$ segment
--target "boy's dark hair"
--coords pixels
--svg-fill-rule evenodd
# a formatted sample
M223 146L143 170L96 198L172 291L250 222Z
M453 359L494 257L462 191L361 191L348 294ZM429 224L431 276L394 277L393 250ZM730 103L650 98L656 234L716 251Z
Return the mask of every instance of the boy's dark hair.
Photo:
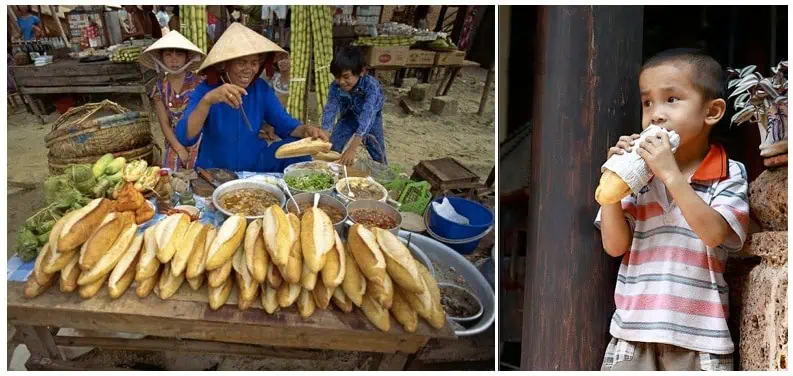
M697 49L685 48L679 48L662 51L646 61L641 71L668 63L684 63L691 67L692 84L703 96L705 100L711 100L720 98L724 99L726 95L725 78L725 73L721 65L712 57Z
M364 59L362 51L358 48L353 46L347 46L342 48L335 56L330 65L330 70L334 77L339 78L345 70L350 70L353 75L358 75L363 71L364 65Z

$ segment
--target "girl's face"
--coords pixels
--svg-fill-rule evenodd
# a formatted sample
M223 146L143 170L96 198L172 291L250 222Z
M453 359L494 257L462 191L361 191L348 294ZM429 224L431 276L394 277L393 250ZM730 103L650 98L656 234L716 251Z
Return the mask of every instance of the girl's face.
M163 62L169 69L176 70L182 67L186 63L187 59L187 55L184 51L180 50L164 50L162 58L163 58Z
M235 59L225 63L225 71L228 75L232 83L246 89L255 78L260 66L260 55L252 55Z

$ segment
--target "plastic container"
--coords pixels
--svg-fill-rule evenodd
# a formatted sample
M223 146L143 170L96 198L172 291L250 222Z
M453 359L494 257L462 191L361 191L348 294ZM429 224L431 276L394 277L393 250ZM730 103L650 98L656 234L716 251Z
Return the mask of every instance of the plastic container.
M458 240L476 237L484 232L492 226L494 222L494 215L492 211L486 207L476 202L462 198L452 197L447 197L450 203L458 214L468 218L470 224L466 225L453 222L444 218L437 213L432 205L429 206L429 228L438 235L444 238L454 240ZM442 203L444 196L435 199L433 202Z

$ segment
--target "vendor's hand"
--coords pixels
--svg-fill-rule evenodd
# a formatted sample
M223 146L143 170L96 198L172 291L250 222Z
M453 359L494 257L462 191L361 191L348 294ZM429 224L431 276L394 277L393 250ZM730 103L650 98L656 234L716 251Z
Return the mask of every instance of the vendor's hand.
M625 153L626 151L630 152L635 145L635 140L641 137L639 134L635 134L628 136L622 136L619 140L615 146L609 149L607 155L607 160L615 154L621 155Z
M299 128L300 133L299 138L305 138L320 139L326 142L330 141L327 133L321 129L317 127L306 125L301 125Z
M181 162L183 167L187 166L189 158L189 154L188 150L184 147L182 146L178 146L180 147L175 147L175 150Z
M662 132L655 136L648 137L641 143L637 149L638 153L645 161L655 175L666 183L672 178L681 174L679 168L672 152L672 148L667 134Z
M343 152L341 157L336 163L347 166L351 166L353 165L355 161L356 153L355 148L348 148L347 150Z
M248 94L245 89L233 84L223 84L223 85L210 91L210 92L205 95L204 99L211 105L219 103L225 103L236 109L239 108L242 103L242 96Z
M269 125L264 125L261 129L259 133L259 138L270 142L276 141L277 137L274 131L274 127L273 127Z

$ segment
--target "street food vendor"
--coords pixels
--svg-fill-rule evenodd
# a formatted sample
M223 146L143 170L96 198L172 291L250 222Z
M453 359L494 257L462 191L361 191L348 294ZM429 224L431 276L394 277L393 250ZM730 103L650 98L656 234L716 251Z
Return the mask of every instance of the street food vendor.
M207 79L195 89L183 117L177 125L176 136L181 145L190 146L202 139L196 166L204 168L222 168L234 171L269 172L282 172L290 164L310 160L310 157L275 159L275 151L283 144L309 137L328 141L328 135L318 127L302 124L287 113L274 91L260 76L263 67L261 63L266 53L285 52L276 44L239 23L233 23L223 34L209 53L199 70L199 74L206 74ZM282 140L271 143L258 137L261 128L265 123L273 126L276 135Z
M175 171L182 169L193 169L197 158L200 144L200 139L190 147L183 146L178 140L174 131L177 124L182 118L187 107L191 96L195 89L202 81L202 77L194 73L205 55L202 50L192 43L176 30L167 34L144 51L138 60L142 66L155 70L161 77L154 86L150 95L154 101L156 114L165 140L165 146L163 150L162 166Z

